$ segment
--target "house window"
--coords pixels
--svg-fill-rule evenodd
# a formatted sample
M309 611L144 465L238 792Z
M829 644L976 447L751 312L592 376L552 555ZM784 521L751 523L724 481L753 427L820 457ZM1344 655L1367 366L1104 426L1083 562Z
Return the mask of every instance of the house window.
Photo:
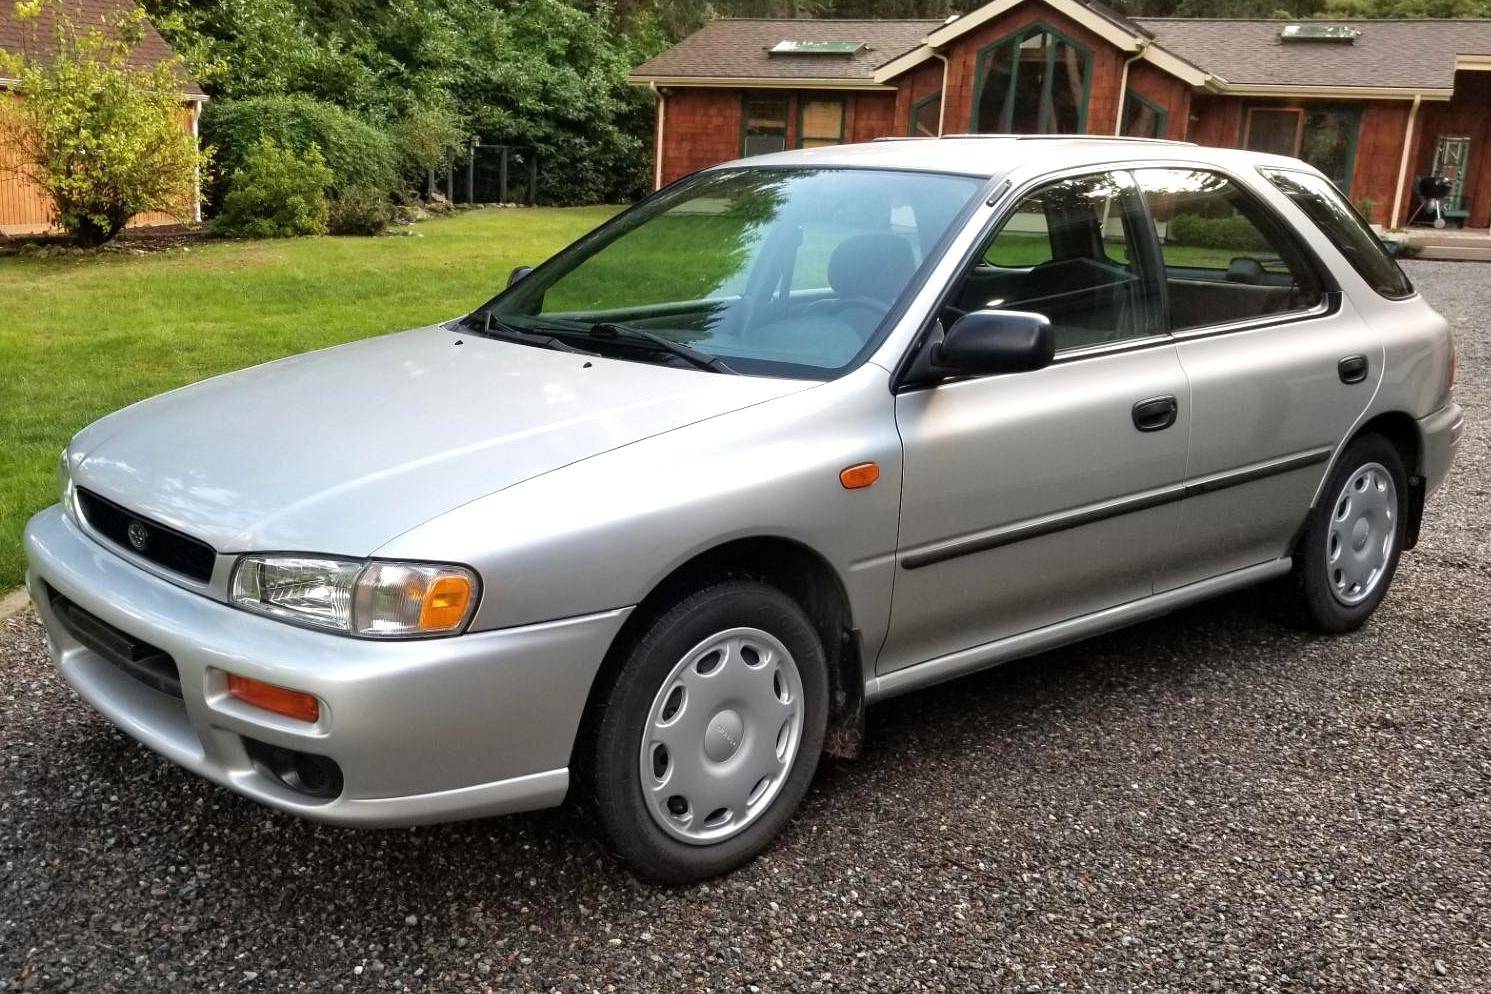
M798 148L810 148L841 144L844 138L845 105L841 99L806 99L799 102L799 127Z
M1130 137L1162 139L1166 134L1166 111L1158 105L1130 91L1125 97L1123 117L1122 135Z
M1347 106L1314 105L1290 107L1252 107L1246 112L1242 146L1251 150L1296 157L1316 167L1344 190L1349 190L1361 115L1360 108Z
M980 51L977 62L973 120L975 131L983 133L1080 133L1085 123L1091 74L1092 53L1052 29L1037 23Z
M749 96L744 99L741 150L742 156L751 156L783 151L787 148L787 131L788 101L786 96Z
M915 137L938 137L940 129L941 105L942 96L940 91L929 95L913 103L910 109L908 128L908 135Z

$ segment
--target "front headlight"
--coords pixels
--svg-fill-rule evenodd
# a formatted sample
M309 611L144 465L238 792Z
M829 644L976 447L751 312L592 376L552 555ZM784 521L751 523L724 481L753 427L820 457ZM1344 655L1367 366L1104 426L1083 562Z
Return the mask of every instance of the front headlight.
M69 450L64 448L59 458L56 474L59 501L65 510L70 512L73 499L73 482L70 471Z
M354 560L306 555L245 555L237 562L230 587L230 600L235 606L290 622L369 638L407 638L457 634L466 627L477 603L478 585L476 575L464 567L451 565Z

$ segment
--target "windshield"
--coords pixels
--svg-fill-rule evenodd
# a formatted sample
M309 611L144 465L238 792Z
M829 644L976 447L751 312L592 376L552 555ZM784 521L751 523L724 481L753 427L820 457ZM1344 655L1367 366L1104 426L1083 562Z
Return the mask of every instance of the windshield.
M658 196L564 252L487 305L477 316L517 337L549 336L603 355L700 368L711 359L719 372L824 379L840 374L868 354L888 313L982 182L967 176L870 170L756 168L705 173Z

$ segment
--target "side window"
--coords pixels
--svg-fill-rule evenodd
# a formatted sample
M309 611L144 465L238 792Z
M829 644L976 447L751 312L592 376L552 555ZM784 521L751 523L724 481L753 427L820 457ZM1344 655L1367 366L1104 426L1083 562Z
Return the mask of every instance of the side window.
M1178 331L1211 325L1262 318L1312 308L1323 296L1317 277L1296 244L1255 198L1230 179L1206 170L1137 170L1134 175L1145 197L1164 261L1170 329Z
M1043 314L1051 320L1059 352L1147 336L1160 332L1152 285L1130 260L1135 257L1135 225L1140 223L1139 205L1130 180L1113 173L1060 180L1031 193L1007 216L980 252L977 264L963 278L952 299L956 310L964 312L982 309L1024 310Z
M788 103L786 96L745 97L743 105L742 145L741 156L746 157L786 150Z
M802 148L812 148L828 146L842 143L844 139L845 104L843 100L831 99L802 100L799 106L799 129L798 146Z
M915 137L936 137L939 133L942 95L940 91L924 97L911 105L909 116L908 135Z
M1413 294L1411 283L1398 265L1387 253L1368 225L1335 186L1320 176L1294 171L1265 169L1262 174L1295 203L1336 247L1363 279L1381 295L1396 300Z

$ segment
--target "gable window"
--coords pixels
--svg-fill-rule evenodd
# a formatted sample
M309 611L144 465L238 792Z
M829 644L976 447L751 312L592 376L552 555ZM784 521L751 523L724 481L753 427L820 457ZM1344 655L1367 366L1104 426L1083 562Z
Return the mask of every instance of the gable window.
M1344 190L1349 190L1361 116L1360 108L1350 106L1308 105L1304 106L1257 106L1247 109L1243 127L1243 147L1251 150L1299 158L1323 172Z
M783 151L787 148L787 132L788 100L786 96L746 96L743 101L743 110L741 154L745 157Z
M939 133L942 95L940 91L924 97L912 104L909 115L908 134L913 137L937 137Z
M812 148L840 144L844 138L845 105L841 99L803 99L799 104L798 148Z
M974 130L983 133L1080 133L1084 128L1091 78L1092 53L1055 30L1038 23L981 50L977 59L973 116Z
M1158 105L1135 93L1130 92L1125 95L1121 134L1130 137L1162 139L1166 136L1166 111Z

